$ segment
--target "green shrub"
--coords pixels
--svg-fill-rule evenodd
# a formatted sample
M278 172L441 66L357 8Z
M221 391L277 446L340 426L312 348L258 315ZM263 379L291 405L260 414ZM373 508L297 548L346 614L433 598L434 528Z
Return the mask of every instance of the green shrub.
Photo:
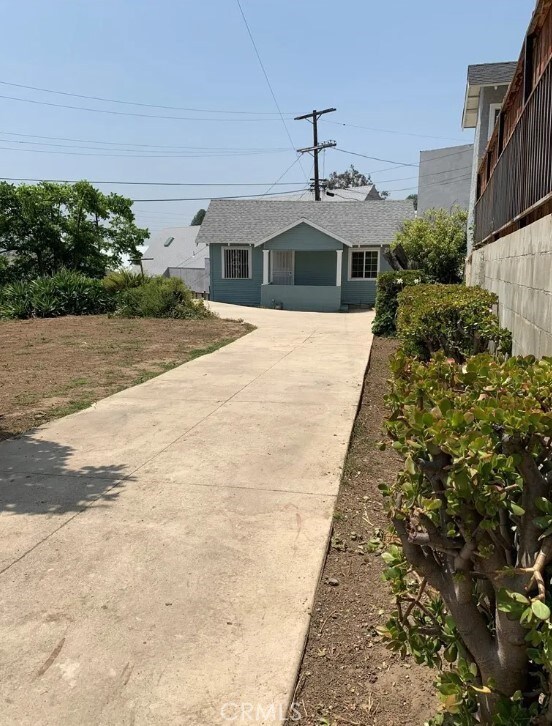
M104 288L100 280L89 278L79 273L70 271L61 271L55 275L22 282L14 282L0 287L0 318L56 317L66 315L100 314L111 311L114 306L113 298Z
M402 271L393 271L380 273L377 278L377 288L375 310L375 318L372 325L372 332L376 335L381 336L394 335L396 331L396 316L398 304L398 295L406 286L417 285L426 281L424 273L418 270L404 270Z
M104 288L110 293L115 293L132 288L138 287L144 283L149 278L141 273L125 269L118 270L109 272L103 279Z
M467 234L467 212L455 206L450 212L442 209L431 209L416 218L404 222L392 246L401 245L408 258L409 266L423 271L431 281L448 284L462 282L466 254Z
M397 315L397 329L405 353L427 360L437 351L442 350L448 356L459 362L472 355L487 351L490 345L494 345L496 352L507 353L511 350L511 333L500 326L498 319L492 308L498 301L496 295L480 288L455 285L424 284L413 287L408 287L399 294L399 307Z
M404 460L404 468L393 485L382 486L397 539L384 556L387 567L385 576L391 585L398 604L383 632L391 648L439 670L438 686L445 713L433 723L460 724L510 724L548 723L552 707L552 589L552 359L511 358L503 363L488 354L475 356L460 366L440 353L428 364L413 359L400 352L392 363L394 377L387 401L392 413L386 426L394 447Z
M139 287L129 288L118 294L117 301L116 314L125 317L150 317L187 319L208 317L212 315L204 305L203 300L194 299L191 292L180 279L157 276L146 279Z

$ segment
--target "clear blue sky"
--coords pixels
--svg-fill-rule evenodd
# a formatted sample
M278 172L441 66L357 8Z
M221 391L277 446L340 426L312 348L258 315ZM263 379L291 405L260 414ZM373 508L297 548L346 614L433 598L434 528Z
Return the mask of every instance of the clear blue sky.
M321 0L241 0L281 109L287 116L334 105L339 111L326 119L397 132L388 133L320 123L321 139L335 139L342 148L367 155L416 164L420 150L471 142L472 132L462 132L460 125L468 63L516 60L535 0L466 0L456 3L433 0L347 0L338 3ZM80 94L168 106L274 114L275 107L235 0L95 0L89 3L82 0L2 0L0 4L4 32L0 46L0 80ZM0 84L0 95L128 113L226 119L231 121L177 120L88 112L0 98L0 172L1 176L68 179L203 182L274 182L295 159L281 120L247 120L239 114L208 114L120 105L51 94ZM104 190L114 190L135 198L212 196L266 192L266 187L169 187L101 185ZM185 225L204 202L135 203L138 221L154 230L167 225ZM373 173L378 188L393 190L392 198L401 198L416 190L415 166ZM341 170L351 163L367 173L390 165L328 150L324 171ZM308 122L287 121L294 145L307 146L312 142ZM228 156L227 148L271 150L255 155ZM305 182L297 163L282 180ZM220 147L222 151L191 151L175 147ZM311 161L305 157L304 170L311 176ZM79 140L39 139L37 135ZM182 155L208 153L207 159Z

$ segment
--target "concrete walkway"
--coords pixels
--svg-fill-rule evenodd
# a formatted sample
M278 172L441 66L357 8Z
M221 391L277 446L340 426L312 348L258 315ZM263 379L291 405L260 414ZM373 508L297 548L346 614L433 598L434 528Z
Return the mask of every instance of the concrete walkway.
M371 313L327 314L263 310L212 304L222 316L246 319L259 327L253 333L212 354L190 362L144 384L105 399L89 409L44 426L28 435L0 443L1 540L0 563L0 659L1 723L22 726L170 726L209 726L241 723L279 724L290 700L308 626L309 613L325 553L335 498L369 353Z

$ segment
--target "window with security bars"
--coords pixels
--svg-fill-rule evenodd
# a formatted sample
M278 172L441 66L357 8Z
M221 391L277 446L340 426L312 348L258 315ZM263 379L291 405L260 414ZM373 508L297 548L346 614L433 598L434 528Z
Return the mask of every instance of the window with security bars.
M250 277L250 252L249 248L223 248L223 277L226 279L246 279Z
M350 279L376 279L378 272L378 250L355 250L351 252Z

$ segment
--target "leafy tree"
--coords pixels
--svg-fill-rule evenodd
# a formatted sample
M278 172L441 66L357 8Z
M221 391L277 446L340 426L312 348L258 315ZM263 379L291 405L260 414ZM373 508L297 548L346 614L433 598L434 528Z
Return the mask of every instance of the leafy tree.
M417 210L418 206L418 194L416 193L412 193L405 198L408 200L412 200L413 202L414 209Z
M33 277L51 275L62 269L71 269L92 277L102 277L107 269L119 266L125 256L139 257L138 248L149 236L148 230L135 226L131 200L114 193L106 195L84 180L73 184L60 184L45 182L35 185L14 185L4 182L0 183L0 251L8 252L9 270L20 277Z
M204 209L199 209L194 216L191 222L191 226L200 226L202 223L204 219L206 214L206 210Z
M373 184L371 177L360 172L351 163L351 166L343 172L339 173L335 171L330 174L328 178L327 185L327 189L342 189L359 187ZM383 199L389 196L389 192L378 192Z
M351 166L343 172L339 173L335 171L329 175L327 187L330 189L340 189L364 186L372 184L372 181L370 175L364 175L351 164Z
M459 208L455 208L450 212L439 209L428 210L423 216L404 222L392 245L392 249L400 245L406 254L411 268L420 269L434 281L444 283L457 283L462 281L467 242L467 212Z

